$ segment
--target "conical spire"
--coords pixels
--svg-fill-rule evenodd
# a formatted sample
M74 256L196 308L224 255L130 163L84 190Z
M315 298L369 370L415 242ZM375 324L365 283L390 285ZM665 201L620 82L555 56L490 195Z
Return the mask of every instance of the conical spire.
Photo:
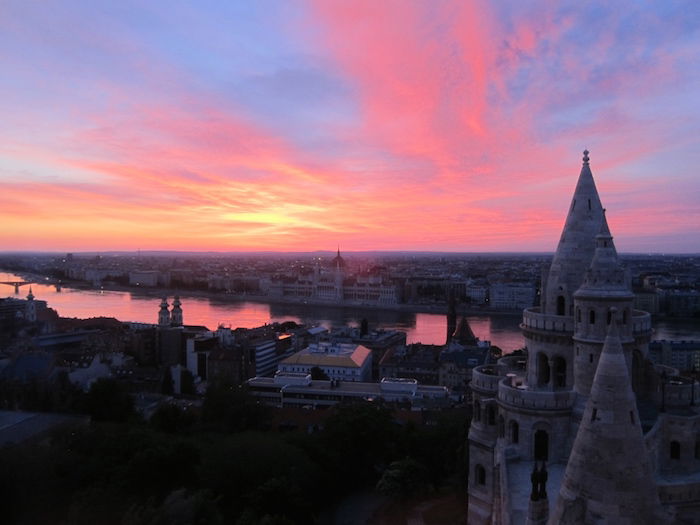
M450 343L455 332L457 324L456 297L453 289L451 287L448 291L448 300L447 323L446 344Z
M477 345L479 341L475 335L470 325L466 316L462 316L453 335L453 339L463 345Z
M592 296L598 297L614 295L618 296L633 297L624 270L621 266L605 214L604 210L599 233L595 236L596 246L593 258L580 289L574 293L576 297Z
M27 296L27 300L31 301L34 300L35 297L32 290L32 286L30 284L29 292Z
M603 523L656 524L665 522L663 516L644 441L635 400L617 326L616 309L613 308L611 321L590 394L567 465L556 506L549 523L565 525Z
M596 246L595 237L599 233L603 216L603 210L590 167L588 150L584 150L583 163L559 243L549 273L543 296L543 308L546 314L571 315L572 294L580 285L592 258ZM560 311L562 303L559 297L564 297L564 312Z

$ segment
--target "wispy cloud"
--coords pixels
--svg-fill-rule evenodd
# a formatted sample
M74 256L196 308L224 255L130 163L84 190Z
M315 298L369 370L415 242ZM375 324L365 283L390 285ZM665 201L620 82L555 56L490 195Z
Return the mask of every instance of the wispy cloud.
M686 251L700 246L698 151L700 96L700 7L694 2L649 5L630 2L563 6L559 3L375 1L311 0L301 3L182 6L133 4L101 9L88 2L64 3L49 11L27 2L6 2L0 22L0 104L5 124L0 131L0 243L9 247L77 250L126 248L313 250L341 244L345 249L552 250L555 245L577 174L581 149L591 148L594 173L619 247L626 250Z

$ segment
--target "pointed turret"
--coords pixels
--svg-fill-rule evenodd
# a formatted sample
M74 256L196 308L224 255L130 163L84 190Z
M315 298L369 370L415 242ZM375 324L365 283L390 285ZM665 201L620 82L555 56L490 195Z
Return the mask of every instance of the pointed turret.
M332 268L337 271L343 270L346 264L343 258L340 253L339 246L337 250L337 254L331 261L331 268Z
M450 343L455 332L457 322L456 301L456 297L453 289L451 287L448 292L448 304L446 334L446 344Z
M616 315L617 310L613 308L611 312L612 317L589 397L567 465L556 506L549 523L558 525L606 523L627 524L650 524L665 523L644 441L635 399L618 331Z
M465 346L475 346L478 344L479 340L475 335L470 325L466 316L462 316L459 322L455 331L452 339Z
M174 297L173 306L171 312L170 322L171 326L183 326L183 313L181 307L181 303L178 295Z
M597 297L612 295L622 295L626 297L633 298L624 270L619 262L616 250L604 210L599 233L595 237L596 245L594 255L581 287L575 293L575 298L593 295Z
M589 152L584 150L583 164L558 246L550 268L542 297L544 313L559 315L572 315L572 294L580 286L583 276L591 261L596 246L595 237L598 233L603 219L603 210L589 164Z
M170 325L170 315L168 309L169 306L166 298L164 296L160 304L160 308L158 316L158 325L163 327Z
M619 261L605 215L604 215L596 241L596 247L594 255L581 286L574 294L574 304L576 313L574 338L578 350L574 359L574 389L581 397L577 402L576 413L580 415L586 398L589 394L595 376L598 357L602 351L612 316L610 312L613 307L620 312L622 323L619 328L621 340L626 344L632 340L632 324L630 320L634 299L625 271Z
M27 301L25 309L25 318L28 322L33 323L37 321L37 312L34 294L33 295L31 284L30 287L29 292L27 296Z

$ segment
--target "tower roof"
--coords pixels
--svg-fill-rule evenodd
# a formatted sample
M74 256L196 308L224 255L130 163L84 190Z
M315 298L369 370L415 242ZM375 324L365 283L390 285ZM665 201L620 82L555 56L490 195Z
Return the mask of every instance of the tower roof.
M591 392L567 465L556 506L550 522L559 524L620 523L637 523L642 524L663 523L663 517L644 441L635 399L617 326L616 309L612 309L612 318L595 375Z
M475 335L467 319L464 315L460 320L454 332L453 339L463 345L478 345L479 339Z
M340 254L339 247L338 247L337 251L337 255L332 259L330 264L332 268L344 268L346 263Z
M578 289L593 256L596 246L596 236L600 231L603 218L603 209L593 177L590 166L589 151L584 150L583 163L559 243L551 265L544 295L544 307L545 313L557 313L557 297L563 295L569 299L569 304L573 292Z
M613 295L618 296L622 295L632 297L632 293L628 284L625 272L620 263L604 211L599 233L595 236L596 244L594 255L581 287L576 291L575 297L592 296L596 297Z

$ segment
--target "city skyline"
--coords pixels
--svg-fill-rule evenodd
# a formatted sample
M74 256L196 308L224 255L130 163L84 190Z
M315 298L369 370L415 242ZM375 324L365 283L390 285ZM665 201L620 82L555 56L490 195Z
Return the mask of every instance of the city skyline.
M610 7L598 2L575 7L507 2L310 2L185 5L69 2L51 7L12 1L3 6L0 18L0 110L6 118L0 136L1 221L0 242L7 250L72 252L158 250L235 252L256 251L341 251L553 252L578 174L582 149L591 150L591 167L620 252L696 253L700 246L700 180L697 176L700 61L700 6L690 1L669 5L620 2Z

